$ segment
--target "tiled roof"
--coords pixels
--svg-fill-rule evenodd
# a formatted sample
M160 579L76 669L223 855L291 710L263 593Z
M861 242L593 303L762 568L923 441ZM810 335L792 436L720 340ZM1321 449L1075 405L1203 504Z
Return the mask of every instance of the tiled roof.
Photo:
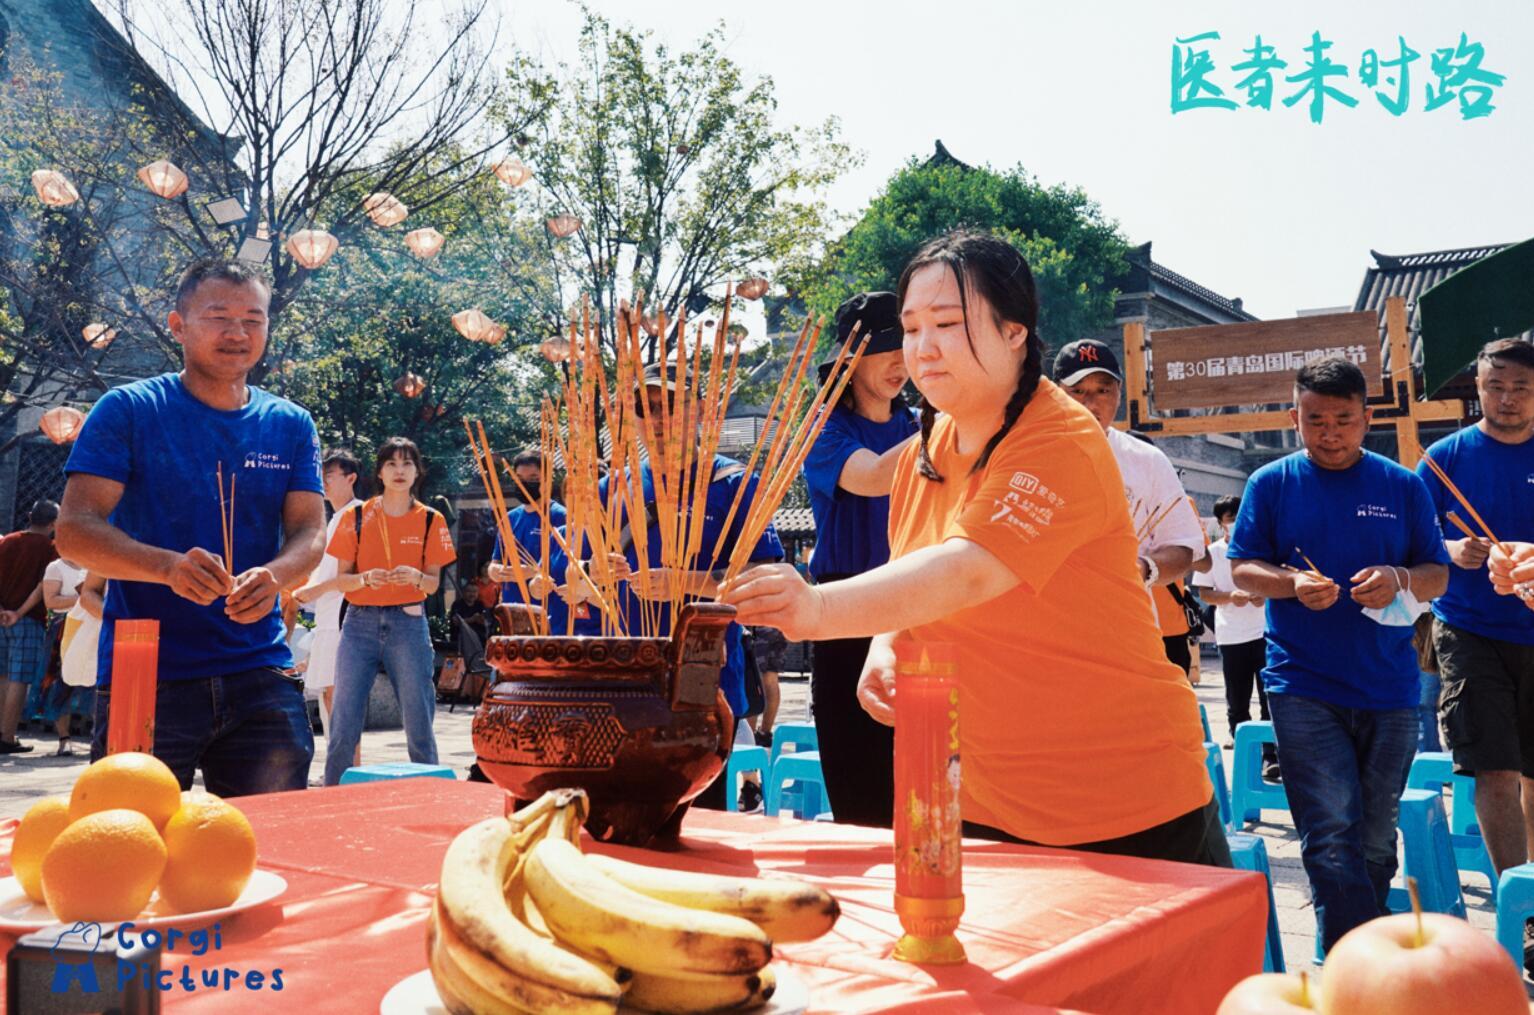
M1239 303L1206 288L1152 260L1148 265L1153 278L1157 279L1222 309L1242 320L1257 320L1254 316L1244 310Z
M1456 272L1506 248L1505 244L1400 255L1389 255L1370 250L1376 265L1367 269L1354 311L1373 310L1379 313L1381 345L1388 363L1388 343L1384 313L1387 297L1399 295L1405 298L1408 317L1408 329L1412 342L1412 362L1419 367L1423 361L1419 327L1418 300L1423 293Z
M813 536L816 530L811 508L806 507L781 508L774 514L773 525L780 536L796 537Z

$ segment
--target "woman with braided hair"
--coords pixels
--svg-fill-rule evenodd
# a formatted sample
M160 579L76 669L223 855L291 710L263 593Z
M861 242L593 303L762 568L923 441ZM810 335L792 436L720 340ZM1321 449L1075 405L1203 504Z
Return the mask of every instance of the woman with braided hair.
M928 242L907 265L898 284L905 362L922 397L921 432L897 465L890 506L891 562L845 581L810 587L788 566L765 566L748 571L726 590L723 601L737 606L741 623L777 626L792 640L873 636L859 685L859 699L873 718L892 724L896 641L903 637L956 644L959 652L962 797L967 835L1229 867L1230 859L1207 774L1196 700L1179 669L1169 662L1136 564L1137 542L1114 457L1094 417L1042 375L1044 346L1037 329L1038 296L1028 263L1012 245L987 234L960 229Z

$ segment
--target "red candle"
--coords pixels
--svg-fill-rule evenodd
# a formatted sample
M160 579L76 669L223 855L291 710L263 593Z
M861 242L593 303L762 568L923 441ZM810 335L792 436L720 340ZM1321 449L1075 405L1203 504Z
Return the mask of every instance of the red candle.
M154 741L154 724L156 703L159 624L158 620L121 620L115 621L107 753L130 752L152 753Z
M954 934L964 907L962 884L958 687L956 647L948 644L919 642L902 638L896 642L894 817L896 884L895 907L905 933L894 949L895 958L918 963L952 964L966 961L964 950Z

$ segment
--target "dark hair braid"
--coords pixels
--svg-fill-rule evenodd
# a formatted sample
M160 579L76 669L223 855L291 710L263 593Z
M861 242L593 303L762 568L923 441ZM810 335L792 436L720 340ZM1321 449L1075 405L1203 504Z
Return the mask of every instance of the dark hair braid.
M936 417L936 411L923 395L920 400L920 440L917 465L918 471L925 479L942 482L943 478L936 468L930 457L928 446L928 442Z
M937 263L948 267L958 281L961 310L973 352L973 333L969 327L969 294L975 293L985 300L998 327L1010 322L1023 325L1027 333L1024 359L1020 368L1017 386L1006 406L1002 425L987 443L970 474L985 467L995 449L1009 433L1035 393L1042 375L1045 349L1038 330L1039 301L1035 282L1025 257L1011 243L988 233L971 229L955 229L926 243L903 269L896 290L902 307L911 278L917 270ZM925 479L941 482L943 478L930 458L928 442L937 412L923 395L921 402L921 429L917 469Z
M1007 404L1002 425L989 441L972 469L971 474L984 468L995 449L1010 431L1034 394L1042 375L1043 343L1036 334L1030 333L1027 338L1027 351L1021 368L1019 383Z

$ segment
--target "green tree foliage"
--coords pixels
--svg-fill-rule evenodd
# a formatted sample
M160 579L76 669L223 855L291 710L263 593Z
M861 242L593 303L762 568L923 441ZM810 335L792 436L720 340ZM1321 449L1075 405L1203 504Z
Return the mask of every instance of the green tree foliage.
M1042 338L1053 348L1096 331L1113 320L1114 293L1110 284L1124 269L1125 242L1117 227L1081 189L1061 184L1046 188L1020 167L1005 172L953 163L927 164L914 159L892 177L855 226L834 247L823 263L798 281L807 309L832 318L839 303L859 290L894 290L902 267L925 241L960 225L986 229L1007 238L1025 254L1040 290Z
M606 341L612 342L618 302L643 291L648 308L662 307L673 322L681 307L701 316L722 299L726 281L757 273L785 276L803 271L819 254L833 220L819 193L854 162L834 119L809 130L775 124L776 99L771 78L749 80L727 54L724 26L706 32L692 48L679 52L655 43L648 32L616 25L588 10L581 35L579 65L559 68L553 107L522 135L521 156L534 173L535 189L548 215L571 214L582 220L582 230L568 238L549 240L557 280L568 303L590 298ZM543 78L540 69L519 63L509 70L511 96L536 87Z

